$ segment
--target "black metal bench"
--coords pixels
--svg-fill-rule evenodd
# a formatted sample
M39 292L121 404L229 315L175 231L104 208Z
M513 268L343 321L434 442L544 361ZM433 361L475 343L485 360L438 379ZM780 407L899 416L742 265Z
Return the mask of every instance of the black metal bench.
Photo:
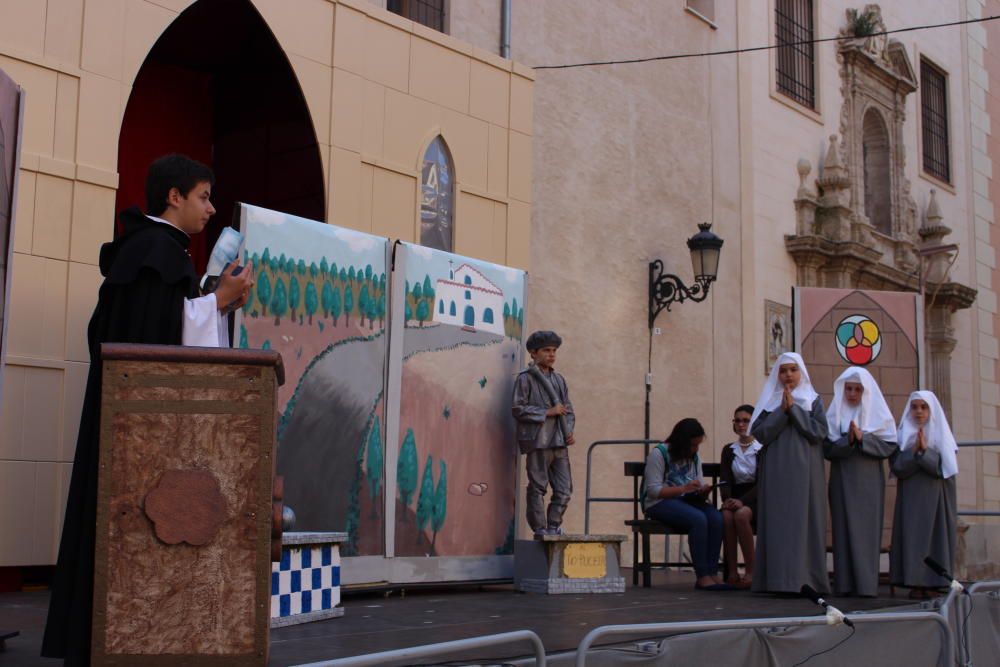
M690 562L682 561L672 562L668 560L661 562L653 562L651 556L650 535L679 535L687 533L668 526L656 520L645 518L642 509L643 496L642 481L645 466L645 462L627 461L624 465L624 475L632 478L633 496L633 518L625 521L625 525L630 528L633 535L633 563L632 580L633 586L638 585L639 573L643 578L643 587L651 587L651 571L653 567L693 567ZM716 463L703 463L702 468L703 475L712 479L713 485L718 481L720 465ZM711 494L712 504L717 506L717 487L713 487Z

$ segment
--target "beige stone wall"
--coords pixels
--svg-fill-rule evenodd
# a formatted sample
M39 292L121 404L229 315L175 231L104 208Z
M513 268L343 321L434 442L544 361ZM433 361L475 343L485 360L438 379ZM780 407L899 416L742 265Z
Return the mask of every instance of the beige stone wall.
M86 328L100 281L97 259L99 244L111 238L117 171L118 136L132 81L156 39L191 0L6 0L0 8L0 66L28 92L15 239L8 355L0 420L0 566L53 563L55 559L88 364ZM395 238L418 240L418 170L426 143L441 133L452 151L456 176L456 252L528 269L532 166L532 73L527 69L399 17L361 0L253 0L290 60L312 116L328 185L328 222Z
M711 221L724 242L719 280L706 302L677 304L655 322L663 330L653 341L652 435L662 438L680 417L696 416L708 430L703 460L716 461L722 444L729 441L732 408L751 398L741 390L744 366L740 284L745 271L740 206L737 68L733 57L561 70L536 70L533 211L530 288L527 315L529 329L553 328L565 337L556 366L566 375L577 414L577 446L571 449L575 491L564 525L570 532L583 530L587 446L594 440L643 437L644 378L648 352L647 303L648 261L659 258L689 285L693 279L686 239L696 232L696 222ZM733 48L735 43L733 3L717 3L718 30L684 10L685 2L575 3L571 17L558 2L513 2L512 58L531 66ZM500 2L452 2L451 34L485 48L498 48ZM630 496L632 487L623 475L623 460L642 460L642 447L596 449L592 484L595 495ZM591 531L622 533L625 505L594 505Z

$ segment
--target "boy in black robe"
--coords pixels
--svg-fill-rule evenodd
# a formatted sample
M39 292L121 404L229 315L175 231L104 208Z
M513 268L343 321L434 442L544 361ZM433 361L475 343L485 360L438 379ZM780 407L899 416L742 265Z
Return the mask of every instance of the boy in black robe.
M242 306L253 283L249 270L233 276L235 266L225 270L215 294L200 296L196 274L188 250L191 235L201 232L215 210L209 200L214 177L209 167L178 154L158 158L150 167L146 183L148 216L133 206L120 215L123 231L114 241L102 245L99 262L104 281L99 290L98 301L88 327L88 341L91 360L47 622L42 647L42 656L66 659L64 665L89 665L90 659L101 393L100 345L105 342L218 346L225 343L222 311L228 306Z

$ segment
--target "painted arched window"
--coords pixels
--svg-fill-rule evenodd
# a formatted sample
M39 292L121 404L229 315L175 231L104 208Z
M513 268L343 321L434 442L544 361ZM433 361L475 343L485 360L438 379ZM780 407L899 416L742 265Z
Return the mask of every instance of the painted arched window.
M444 304L443 300L440 300L439 303L438 310L439 314L444 314Z
M864 115L862 140L863 154L864 191L864 203L865 213L872 225L880 232L887 235L892 235L890 164L890 148L888 131L880 114L872 108Z
M472 281L471 276L467 275L464 278L464 284L468 285L472 285Z
M483 322L492 324L494 321L494 317L493 312L491 308L486 308L483 313Z
M454 301L450 301L449 315L454 317L457 314L456 305Z
M465 290L465 299L467 300L471 300L471 290Z
M437 136L429 145L423 157L421 177L421 193L420 206L421 228L420 243L425 246L451 252L453 248L454 232L453 228L454 192L454 168L450 152L441 136Z

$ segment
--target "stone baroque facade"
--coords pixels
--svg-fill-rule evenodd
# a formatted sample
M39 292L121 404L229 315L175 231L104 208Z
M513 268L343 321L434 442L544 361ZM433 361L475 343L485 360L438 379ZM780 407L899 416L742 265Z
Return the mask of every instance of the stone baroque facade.
M856 36L854 31L859 11L849 10L837 49L841 83L840 140L833 134L816 182L818 193L806 182L812 166L802 158L797 166L801 182L795 199L796 233L785 237L785 245L797 264L797 285L806 286L906 291L923 290L926 295L926 342L929 353L928 386L937 393L947 413L951 414L951 385L950 358L956 344L951 317L956 310L969 308L975 300L976 289L949 279L949 271L957 248L944 252L943 238L952 231L945 224L932 189L925 216L926 224L918 228L918 212L906 171L905 125L907 96L917 90L918 82L904 45L884 34L887 30L878 5L866 5L861 15L868 17L874 36ZM884 223L879 230L868 213L884 213ZM877 168L886 171L884 180L879 181L870 174ZM883 209L879 212L874 201L880 199ZM889 159L873 165L879 156Z

